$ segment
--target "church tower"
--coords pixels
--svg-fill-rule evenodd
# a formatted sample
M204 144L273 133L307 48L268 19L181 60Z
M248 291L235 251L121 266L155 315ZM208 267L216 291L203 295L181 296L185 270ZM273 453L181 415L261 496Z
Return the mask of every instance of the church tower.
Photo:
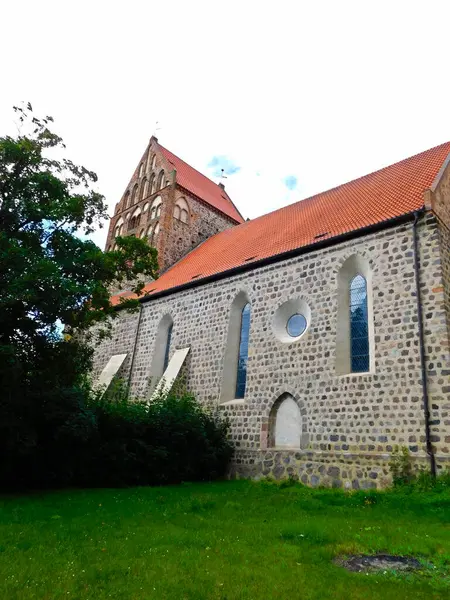
M120 201L116 204L114 215L111 220L105 249L113 249L116 236L133 235L148 239L150 244L157 249L160 273L165 271L201 242L221 231L243 222L243 218L227 194L222 183L216 184L159 144L158 139L153 135Z

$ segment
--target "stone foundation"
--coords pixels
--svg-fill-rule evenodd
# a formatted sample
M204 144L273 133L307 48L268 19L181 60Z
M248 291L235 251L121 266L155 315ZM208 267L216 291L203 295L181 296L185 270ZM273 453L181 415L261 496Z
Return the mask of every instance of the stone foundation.
M393 484L389 466L390 454L339 454L334 452L326 453L308 451L280 450L274 449L263 451L252 451L238 452L230 469L230 478L244 478L259 479L263 477L268 477L278 480L289 478L298 479L301 483L314 487L320 486L346 489L350 490L367 489L383 489ZM413 471L429 471L429 460L427 456L411 458ZM450 461L448 457L437 457L438 472L450 468Z

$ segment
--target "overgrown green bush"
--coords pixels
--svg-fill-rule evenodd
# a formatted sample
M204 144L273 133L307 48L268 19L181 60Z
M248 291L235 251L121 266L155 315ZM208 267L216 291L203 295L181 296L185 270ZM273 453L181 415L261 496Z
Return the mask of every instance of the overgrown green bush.
M70 388L58 388L58 394L50 392L36 401L9 407L10 425L9 434L0 439L1 462L0 467L0 485L5 489L15 489L72 486L110 487L132 485L151 485L215 479L224 475L233 452L231 444L227 438L228 424L201 407L194 397L180 390L156 398L150 404L129 398L125 388L116 387L108 394L92 393L86 384ZM0 426L0 433L6 433L5 427Z
M389 465L392 475L394 486L404 485L412 482L414 478L411 462L410 455L408 448L404 447L395 446L392 452L390 462L389 460Z

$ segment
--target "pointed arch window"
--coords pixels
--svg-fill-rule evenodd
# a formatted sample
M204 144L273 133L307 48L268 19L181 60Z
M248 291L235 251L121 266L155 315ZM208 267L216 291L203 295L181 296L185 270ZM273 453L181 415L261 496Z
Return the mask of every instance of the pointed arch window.
M293 397L288 393L284 393L278 399L272 408L269 418L269 442L268 446L274 448L300 448L302 439L302 418L299 406Z
M128 208L130 203L130 193L131 192L127 191L124 197L123 206L123 208L124 210Z
M370 362L368 317L367 281L361 274L357 274L351 281L349 290L350 296L349 302L350 312L350 336L351 372L369 372Z
M167 334L167 338L165 352L164 359L163 372L166 370L169 362L170 348L172 333L173 327L173 323L171 323L168 329Z
M144 165L145 164L141 163L139 169L139 177L142 177L144 170Z
M157 329L153 355L151 369L151 389L154 389L163 375L167 367L169 360L173 328L173 320L170 314L167 314L162 317Z
M160 196L157 196L154 200L152 204L150 216L150 219L160 218L162 207L162 200Z
M121 218L117 221L115 229L115 237L122 235L123 227L123 222L124 224L123 218Z
M152 174L150 177L150 182L149 187L150 191L150 195L156 192L156 181L155 176L152 172Z
M133 205L136 201L137 194L138 190L138 185L136 184L133 189L131 199L131 204Z
M374 359L374 338L372 283L372 270L369 263L365 257L358 255L353 255L344 262L338 274L338 303L336 344L336 370L338 374L361 373L373 372L375 366Z
M223 365L223 374L220 401L222 403L241 401L245 398L247 379L247 373L250 329L251 321L251 310L250 299L245 291L240 291L234 299L230 308L227 340L224 354Z
M160 190L165 187L164 178L164 171L161 171L160 175L159 176L158 185L158 189Z
M154 246L157 241L158 236L160 229L159 223L156 223L153 227L153 225L148 226L147 235L149 242L150 246Z
M139 207L134 211L134 212L128 223L128 230L130 230L134 229L140 225L141 215L141 211Z
M235 399L243 399L245 395L247 375L248 350L249 342L250 320L250 314L251 310L248 302L242 310L241 320L240 337L237 368L236 381L236 388Z
M144 178L141 184L141 193L140 198L141 200L145 198L148 194L148 180L145 178Z
M156 154L154 154L152 160L152 166L151 164L152 169L155 169L156 165Z

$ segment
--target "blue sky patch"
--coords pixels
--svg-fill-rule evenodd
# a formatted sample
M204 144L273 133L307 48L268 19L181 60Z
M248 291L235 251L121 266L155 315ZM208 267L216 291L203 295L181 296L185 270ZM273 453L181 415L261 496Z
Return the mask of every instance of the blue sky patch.
M288 175L283 180L286 187L291 191L296 189L298 182L297 178L293 175Z
M215 155L208 164L208 168L213 168L213 176L220 177L222 174L222 169L224 170L223 173L225 175L232 175L238 172L242 168L236 165L231 159L223 155Z

